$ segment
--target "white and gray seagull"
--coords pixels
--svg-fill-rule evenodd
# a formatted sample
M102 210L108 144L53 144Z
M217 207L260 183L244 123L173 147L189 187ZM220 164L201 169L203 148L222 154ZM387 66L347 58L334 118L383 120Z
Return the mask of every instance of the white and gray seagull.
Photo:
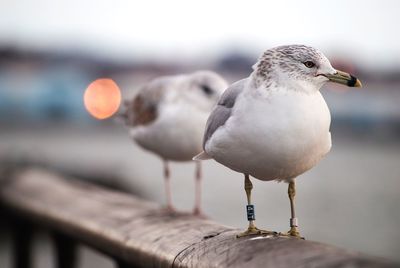
M290 230L286 235L300 237L294 205L295 187L295 178L313 167L330 151L331 145L330 122L330 112L324 99L319 90L323 85L329 81L353 87L361 87L360 81L353 76L333 68L328 60L321 52L314 48L302 45L287 45L266 50L253 67L253 71L248 78L236 82L226 89L208 119L203 140L203 152L196 156L193 160L203 160L212 158L233 170L244 174L245 180L245 189L248 203L247 207L248 229L238 236L257 234L277 234L273 232L258 229L255 225L254 207L251 203L251 196L252 184L249 176L265 181L283 181L289 183L288 192L291 209Z
M172 203L170 184L170 174L168 161L189 161L202 150L202 138L207 119L222 93L227 86L227 82L219 75L210 71L198 71L193 73L180 75L159 77L144 85L132 99L125 102L126 109L123 114L126 124L130 129L130 135L141 147L154 153L161 157L164 162L164 172L167 207L170 211L174 211ZM196 162L196 188L194 214L201 214L201 164Z

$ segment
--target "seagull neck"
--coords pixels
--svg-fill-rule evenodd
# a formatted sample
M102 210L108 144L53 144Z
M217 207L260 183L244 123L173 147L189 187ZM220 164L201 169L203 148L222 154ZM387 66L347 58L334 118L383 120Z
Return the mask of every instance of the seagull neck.
M253 72L250 77L250 83L252 84L252 88L272 90L273 89L277 90L281 89L293 91L302 92L309 94L316 93L320 88L309 81L296 79L291 77L284 73L278 73L272 72L265 76L260 76L260 74L256 72Z
M250 79L249 83L252 84L250 88L263 89L269 90L283 88L287 87L285 80L280 77L276 74L272 72L267 74L260 75L260 73L255 71L250 75Z
M290 90L301 92L308 94L312 94L318 92L320 88L311 82L306 80L288 79L289 80L285 83L285 87Z
M252 72L249 78L249 82L252 88L270 87L274 81L270 75L266 76L267 75L260 75L257 71L253 71L255 72Z

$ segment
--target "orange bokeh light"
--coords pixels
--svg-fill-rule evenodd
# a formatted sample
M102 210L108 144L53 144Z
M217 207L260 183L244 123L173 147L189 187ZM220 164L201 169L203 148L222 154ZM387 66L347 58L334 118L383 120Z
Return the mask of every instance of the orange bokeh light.
M94 117L98 119L105 119L113 115L118 109L120 105L121 101L121 93L119 88L117 84L111 79L102 78L94 81L88 86L84 94L84 103L85 107L90 114Z

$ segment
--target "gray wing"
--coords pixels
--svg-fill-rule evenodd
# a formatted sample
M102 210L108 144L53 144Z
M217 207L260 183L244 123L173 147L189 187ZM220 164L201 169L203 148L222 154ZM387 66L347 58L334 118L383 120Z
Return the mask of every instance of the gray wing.
M231 115L232 109L234 107L237 97L243 90L246 79L243 79L233 84L225 90L221 97L220 97L219 101L217 105L211 113L207 121L206 127L203 140L203 150L206 143L218 128L224 125Z
M165 88L168 81L165 78L161 77L150 82L142 87L132 100L125 102L126 109L122 116L124 116L126 125L134 127L141 125L147 125L155 121L158 115L158 107L164 96L165 92Z

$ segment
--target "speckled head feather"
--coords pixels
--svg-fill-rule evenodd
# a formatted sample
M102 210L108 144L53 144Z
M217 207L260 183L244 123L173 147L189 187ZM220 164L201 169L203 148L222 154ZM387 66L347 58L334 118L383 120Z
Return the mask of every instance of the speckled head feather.
M314 78L319 67L323 65L328 65L331 67L328 59L319 51L315 48L303 45L287 45L285 46L281 46L270 49L264 52L257 62L253 67L255 77L258 83L265 83L269 86L271 79L278 71L287 74L290 78L299 80L310 81ZM311 62L316 65L310 69L303 65L306 62Z

